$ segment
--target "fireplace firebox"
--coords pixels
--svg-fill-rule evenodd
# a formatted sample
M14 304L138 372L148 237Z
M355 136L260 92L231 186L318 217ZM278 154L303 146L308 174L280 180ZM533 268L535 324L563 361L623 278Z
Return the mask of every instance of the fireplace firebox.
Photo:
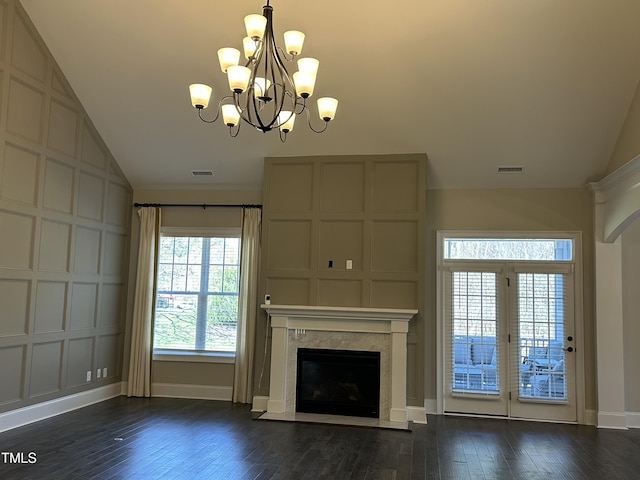
M299 348L297 354L296 412L343 415L380 418L380 352L344 350Z

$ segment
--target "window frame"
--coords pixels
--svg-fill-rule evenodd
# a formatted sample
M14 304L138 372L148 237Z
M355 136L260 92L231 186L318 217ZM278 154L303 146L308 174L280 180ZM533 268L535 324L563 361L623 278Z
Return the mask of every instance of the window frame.
M208 351L198 350L157 348L152 344L153 361L210 363L235 364L235 351ZM184 237L233 238L238 238L240 242L240 246L239 255L241 248L241 227L199 227L195 228L183 227L160 227L160 236ZM155 300L158 294L157 281L154 287L154 313L153 332L155 336Z

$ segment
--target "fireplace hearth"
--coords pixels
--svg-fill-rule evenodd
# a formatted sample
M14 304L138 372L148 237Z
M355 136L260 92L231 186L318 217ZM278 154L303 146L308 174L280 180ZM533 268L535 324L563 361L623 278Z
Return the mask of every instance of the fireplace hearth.
M325 349L298 348L297 353L296 412L329 414L379 418L380 410L380 352Z

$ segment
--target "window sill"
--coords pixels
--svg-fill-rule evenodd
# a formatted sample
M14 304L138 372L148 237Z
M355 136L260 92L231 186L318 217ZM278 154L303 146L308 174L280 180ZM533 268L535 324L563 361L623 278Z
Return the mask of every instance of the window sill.
M168 362L179 362L202 363L235 364L235 352L198 352L169 350L154 350L153 357L153 361Z

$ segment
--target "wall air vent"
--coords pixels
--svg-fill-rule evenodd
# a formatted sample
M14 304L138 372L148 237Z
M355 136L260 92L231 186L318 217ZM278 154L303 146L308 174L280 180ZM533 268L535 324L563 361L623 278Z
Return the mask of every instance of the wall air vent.
M214 176L214 173L210 170L192 170L191 172L192 176Z
M500 174L524 174L524 170L525 170L523 166L499 166L497 169L497 173Z

